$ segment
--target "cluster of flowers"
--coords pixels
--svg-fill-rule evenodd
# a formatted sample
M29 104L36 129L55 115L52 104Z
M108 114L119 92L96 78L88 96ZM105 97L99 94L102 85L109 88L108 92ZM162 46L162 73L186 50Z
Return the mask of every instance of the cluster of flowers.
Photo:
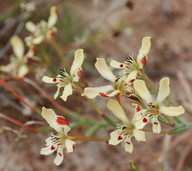
M39 23L35 25L34 23L30 21L26 23L26 29L30 32L30 36L27 36L25 39L26 44L28 47L28 51L24 56L25 50L25 48L23 43L21 39L17 36L13 36L10 41L12 47L15 54L11 56L11 60L9 64L5 66L0 66L0 71L14 75L20 78L23 78L29 71L28 64L27 66L28 61L37 61L40 59L39 58L35 56L35 46L38 45L48 38L48 40L50 39L56 34L57 30L55 26L55 25L57 21L57 13L56 8L57 7L53 6L50 9L50 15L47 22L43 20ZM28 6L21 4L21 7L30 8L30 10L35 10L34 4L29 3Z
M110 85L98 87L87 87L81 95L87 98L92 99L98 96L101 96L105 98L111 98L115 96L116 100L112 99L109 100L107 106L112 112L121 122L114 131L110 133L110 137L108 143L112 145L116 145L123 142L125 151L132 153L133 149L133 145L131 141L132 136L139 141L146 141L145 134L143 129L151 120L152 126L152 133L161 133L161 126L158 117L160 115L177 116L185 112L183 106L171 107L164 106L164 101L170 93L169 78L165 77L160 80L159 89L156 100L153 99L145 83L143 68L146 64L148 59L147 55L148 55L151 45L150 37L143 37L142 43L136 62L132 56L128 56L125 61L122 63L112 60L110 64L112 68L121 70L119 76L114 75L106 63L105 59L101 58L96 59L95 67L102 77L110 81ZM13 74L21 78L23 78L29 71L27 64L28 60L33 60L37 61L39 59L35 55L35 46L40 44L45 40L50 40L57 32L55 25L57 21L57 15L56 8L54 5L50 10L50 15L47 22L43 20L37 24L30 22L26 22L26 29L30 32L29 36L25 38L26 43L29 48L28 52L25 55L25 49L22 40L17 36L13 36L11 39L11 44L15 55L11 58L11 62L6 66L1 66L0 70L4 72ZM43 107L42 112L42 116L57 133L56 135L52 133L50 137L46 139L46 147L41 149L41 154L48 155L57 150L57 155L54 161L56 165L60 165L64 157L63 152L63 148L66 147L68 153L73 152L77 140L79 140L73 136L67 134L70 130L68 121L62 116L57 115L52 109L47 109ZM54 98L57 98L62 88L63 92L60 97L63 101L67 101L68 96L72 94L74 90L78 90L78 82L82 76L83 73L82 66L84 59L84 54L82 48L75 51L74 60L69 73L65 69L61 69L58 75L54 78L44 76L42 80L46 83L51 83L56 84L57 88ZM135 110L131 121L129 120L122 107L120 100L122 96L125 96L132 100L132 105L134 106ZM34 10L34 6L30 3L29 6L24 7L29 10Z
M134 60L132 56L128 56L125 62L121 63L113 60L109 63L113 68L122 70L121 71L119 76L114 75L106 63L105 59L101 58L97 58L95 65L96 69L100 73L102 77L110 81L111 85L96 87L87 87L81 95L86 96L91 99L95 98L97 96L108 98L115 96L116 100L112 99L109 100L107 105L109 110L122 122L117 125L117 129L110 133L110 137L108 143L112 145L116 145L122 142L124 142L125 151L132 153L133 149L133 145L131 141L132 136L139 141L146 141L145 132L142 130L151 120L153 133L161 133L161 126L158 117L161 114L169 116L177 116L185 112L183 106L173 107L168 107L163 104L164 101L170 93L169 78L165 77L160 80L159 89L156 100L153 99L143 79L143 68L146 64L148 59L147 55L150 49L151 44L150 37L143 37L142 44L137 57L137 61ZM63 154L62 150L64 146L67 148L67 152L73 152L75 141L72 137L67 135L70 128L68 122L61 116L57 116L52 109L47 109L43 108L42 115L46 120L58 133L56 136L52 134L46 141L48 147L42 149L41 154L47 155L57 150L57 156L55 160L55 164L60 164L63 158ZM55 78L51 78L47 76L42 77L45 83L53 83L57 85L57 90L53 98L57 98L62 87L64 89L61 97L65 102L68 97L77 87L77 83L82 76L82 64L84 60L84 55L82 49L75 50L75 57L69 75L65 69L61 69L59 75ZM135 110L132 120L130 122L121 105L120 100L123 95L131 99Z

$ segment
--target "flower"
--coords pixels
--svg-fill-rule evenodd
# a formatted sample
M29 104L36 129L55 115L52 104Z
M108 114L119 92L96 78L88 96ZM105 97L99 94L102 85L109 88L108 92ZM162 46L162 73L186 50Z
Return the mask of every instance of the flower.
M64 158L63 151L64 147L66 147L67 151L65 152L69 153L73 152L76 143L73 141L71 140L74 139L66 134L70 131L69 122L62 116L56 115L56 113L51 109L46 109L44 106L42 109L42 117L47 121L50 126L50 127L54 128L57 133L56 135L52 133L51 136L46 139L46 145L47 147L41 149L40 153L44 155L48 155L54 153L52 152L57 151L57 154L55 159L54 162L56 165L60 165Z
M117 95L118 93L120 97L124 95L124 91L126 90L130 90L129 86L128 85L132 80L136 78L136 72L132 72L131 76L128 79L124 77L119 78L114 75L107 65L105 59L101 58L97 58L97 63L96 61L95 66L97 70L101 75L103 77L108 80L112 82L112 85L103 86L99 87L93 87L95 88L89 87L85 88L83 94L82 92L82 96L86 96L91 99L95 98L96 96L111 97Z
M170 116L177 116L183 114L185 111L183 107L182 106L174 107L166 107L163 105L161 105L168 95L170 94L169 79L170 78L166 77L160 80L159 89L158 95L157 96L156 101L153 101L151 96L148 90L144 81L142 80L136 80L134 83L134 87L139 96L144 100L145 100L149 107L149 109L143 109L139 111L136 113L137 117L137 121L136 124L138 128L142 129L148 122L151 118L151 120L153 127L153 132L155 133L159 133L161 132L161 128L160 124L158 120L158 116L161 114L167 115Z
M36 57L34 57L34 51L31 49L30 48L26 55L24 55L24 46L22 40L17 36L13 36L10 41L14 52L14 57L11 57L11 61L8 65L4 66L1 66L0 69L3 72L10 73L10 74L18 76L19 78L23 78L29 71L29 70L26 64L27 64L28 59L36 59Z
M132 56L129 56L127 57L125 62L123 63L118 62L114 60L111 61L110 64L113 68L115 68L123 70L124 74L127 75L128 73L128 80L130 76L131 78L131 73L134 72L138 73L139 70L143 68L143 66L145 66L147 62L148 58L147 56L149 52L151 45L151 40L150 42L151 37L144 37L142 40L142 45L139 51L139 53L137 57L137 62L134 60Z
M55 35L57 31L57 29L58 28L54 27L57 21L57 11L55 6L52 6L50 9L50 15L47 22L43 20L39 23L35 25L34 23L30 21L26 23L26 29L33 34L25 38L25 40L28 46L32 45L30 44L35 44L35 45L39 44L45 39L49 39Z
M113 113L116 117L122 121L122 124L118 126L117 130L114 131L110 133L110 135L109 144L114 145L116 145L124 141L125 147L125 151L132 153L133 149L133 145L131 141L131 138L134 136L136 140L141 141L146 141L145 137L145 133L137 128L135 124L136 118L135 114L134 116L131 122L130 122L125 114L125 113L118 101L110 99L108 103L108 107Z
M64 70L66 69L61 69L59 75L58 74L56 78L51 78L47 76L44 76L42 80L46 83L53 83L57 84L57 90L54 96L55 100L59 94L60 89L63 88L64 88L64 90L62 96L59 96L65 101L66 101L68 96L71 95L75 86L74 82L78 82L81 77L83 72L81 67L84 60L84 58L83 49L79 49L75 51L75 58L71 67L70 74L69 74Z

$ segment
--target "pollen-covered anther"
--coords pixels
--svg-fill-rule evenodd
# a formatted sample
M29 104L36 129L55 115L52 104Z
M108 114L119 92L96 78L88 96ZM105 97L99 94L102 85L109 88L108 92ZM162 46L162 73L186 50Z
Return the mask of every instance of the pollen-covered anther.
M68 121L64 118L60 116L58 117L57 118L57 122L58 124L63 125L69 126L69 125Z

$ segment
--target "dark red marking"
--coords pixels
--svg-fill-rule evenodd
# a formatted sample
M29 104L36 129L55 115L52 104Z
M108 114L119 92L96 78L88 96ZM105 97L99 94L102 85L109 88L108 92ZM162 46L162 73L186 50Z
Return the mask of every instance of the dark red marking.
M120 64L121 69L124 65L122 64Z
M57 118L57 123L61 125L65 125L69 126L69 125L68 121L63 117L59 116Z
M74 143L72 147L74 151L75 148L75 144Z
M52 31L50 34L51 37L54 37L56 33L56 31Z
M57 153L61 156L63 155L61 153Z
M138 105L136 108L136 112L139 112L140 111L140 107Z
M56 82L58 80L55 78L54 77L53 82Z
M141 63L143 64L144 67L146 65L147 61L147 57L145 55L142 60L141 59Z
M132 143L129 142L125 142L130 145Z
M143 118L143 122L145 123L149 121L145 118Z
M101 92L102 93L98 93L103 97L110 97L105 94Z
M119 135L118 140L122 140L122 137L120 136Z
M158 122L154 122L155 125L158 125Z
M51 150L55 150L55 148L52 144L51 149Z
M77 73L78 77L81 78L83 74L83 70L79 70Z

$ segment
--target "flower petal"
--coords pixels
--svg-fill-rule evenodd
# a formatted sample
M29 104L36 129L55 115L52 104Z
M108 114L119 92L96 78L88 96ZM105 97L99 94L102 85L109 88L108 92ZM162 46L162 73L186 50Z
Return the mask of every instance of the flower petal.
M57 155L55 159L54 158L54 162L56 165L60 165L64 158L63 151L63 147L59 147L57 151Z
M129 121L126 115L125 114L124 110L123 109L117 100L113 100L111 99L109 100L107 105L110 110L112 111L115 116L123 122L125 123L129 123Z
M73 76L77 73L77 71L80 67L81 69L82 64L84 60L84 56L83 49L79 49L75 51L75 55L73 63L71 67L70 73L72 77Z
M24 64L20 66L18 70L18 76L19 78L23 78L29 71L28 67Z
M95 66L97 70L101 75L102 77L112 82L115 82L116 78L116 77L109 68L106 63L105 59L101 58L97 58L97 63L96 61Z
M66 139L65 143L67 151L65 152L69 153L73 152L75 144L77 144L75 142L69 139Z
M138 63L140 68L141 68L146 64L147 56L149 52L151 45L151 40L150 42L151 37L144 37L142 40L142 45L139 51L139 53L137 57L137 63Z
M137 71L132 71L127 77L125 80L126 83L128 83L135 80L137 77Z
M161 127L160 122L159 122L157 117L159 116L155 115L154 115L151 120L152 125L153 133L155 133L159 134L161 131Z
M114 87L110 85L107 86L95 87L94 88L90 87L85 88L83 94L82 92L82 96L86 96L91 99L95 98L96 96L101 95L98 93L104 93L105 94L110 91L114 90Z
M30 22L27 22L25 26L27 30L31 32L32 33L34 33L35 32L37 27L33 22L29 21Z
M130 137L126 139L125 144L125 151L131 153L133 152L133 145L131 141L131 137Z
M42 109L42 116L47 122L50 126L50 127L54 128L57 132L61 132L62 131L63 133L63 129L62 128L66 129L64 128L68 129L69 125L68 121L62 116L56 115L56 113L51 109L46 109L44 106Z
M185 113L185 109L181 106L177 106L179 107L160 107L159 111L164 114L170 116L177 116L182 114Z
M141 119L137 120L134 124L136 129L140 129L144 128L147 123L149 122L151 115L146 115L148 116L143 116ZM141 113L142 109L140 112L137 113ZM139 116L139 115L138 114L138 116Z
M113 60L110 62L110 66L117 69L122 69L126 68L124 63L121 63L117 61Z
M142 99L144 99L148 104L152 102L152 98L148 90L144 81L142 80L136 80L134 83L134 87L136 91Z
M64 88L64 90L62 96L59 97L61 98L65 101L67 101L67 97L72 94L73 91L71 83L67 84Z
M13 36L10 41L11 44L15 55L17 56L15 57L22 58L23 58L24 54L24 46L22 40L17 36Z
M170 93L169 78L167 77L163 78L160 80L160 82L159 91L157 96L156 103L159 104L163 102Z
M50 28L54 26L56 24L57 20L57 11L56 6L52 6L50 9L50 15L48 19L48 28Z
M33 40L32 40L35 45L37 45L41 43L44 39L43 35L38 35L40 36L35 36L37 37L33 38Z
M52 78L47 76L44 76L42 79L43 82L48 83L56 83L57 81L57 79L56 78Z
M41 149L40 154L45 155L49 155L53 153L53 152L57 150L58 149L54 147L53 149L52 146L52 145Z
M56 99L58 97L60 90L62 87L62 85L61 87L59 83L57 86L57 90L55 94L54 95L54 99Z
M122 142L124 138L121 136L120 135L122 131L123 130L118 130L120 129L116 130L110 133L110 138L108 142L110 145L117 145L121 142Z
M139 129L134 129L133 131L133 135L137 141L146 141L145 135L144 131L138 130Z

